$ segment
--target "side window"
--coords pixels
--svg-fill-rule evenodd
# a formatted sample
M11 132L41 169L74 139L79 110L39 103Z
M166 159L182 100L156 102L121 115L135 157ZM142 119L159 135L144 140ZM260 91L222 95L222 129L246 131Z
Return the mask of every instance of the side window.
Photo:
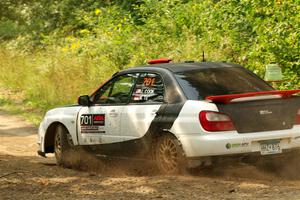
M156 74L150 73L142 73L138 79L134 90L131 98L131 102L133 103L144 102L151 103L155 102L160 103L164 101L164 87L163 82L160 76Z
M104 86L98 91L97 92L93 100L94 103L99 104L112 104L117 103L115 104L123 103L127 103L129 99L131 91L134 85L137 78L138 74L127 74L115 78L108 83Z

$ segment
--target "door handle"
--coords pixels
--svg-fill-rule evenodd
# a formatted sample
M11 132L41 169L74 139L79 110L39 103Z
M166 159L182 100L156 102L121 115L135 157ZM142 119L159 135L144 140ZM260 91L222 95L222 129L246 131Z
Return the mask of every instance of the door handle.
M117 117L118 115L118 113L116 113L116 110L112 110L109 112L109 116L112 117Z

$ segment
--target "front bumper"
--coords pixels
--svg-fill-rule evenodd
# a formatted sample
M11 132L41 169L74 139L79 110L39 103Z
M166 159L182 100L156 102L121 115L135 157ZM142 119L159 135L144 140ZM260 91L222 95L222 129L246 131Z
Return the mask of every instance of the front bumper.
M263 141L272 140L280 140L280 147L283 151L300 147L300 126L294 126L294 128L286 130L272 131L259 132L253 133L246 133L240 134L235 131L231 131L220 133L207 133L204 135L198 134L180 135L179 139L183 147L185 153L188 158L208 156L231 155L237 154L258 153L261 151L260 143Z

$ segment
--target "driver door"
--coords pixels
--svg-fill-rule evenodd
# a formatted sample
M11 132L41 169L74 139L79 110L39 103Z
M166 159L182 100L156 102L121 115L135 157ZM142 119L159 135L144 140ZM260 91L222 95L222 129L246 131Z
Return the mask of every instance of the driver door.
M107 83L97 91L94 94L91 98L92 104L90 107L84 107L80 110L77 123L78 125L78 137L80 145L85 145L106 144L119 142L123 141L120 128L121 124L121 116L126 105L128 104L132 90L137 78L138 74L128 74L120 76L114 78Z

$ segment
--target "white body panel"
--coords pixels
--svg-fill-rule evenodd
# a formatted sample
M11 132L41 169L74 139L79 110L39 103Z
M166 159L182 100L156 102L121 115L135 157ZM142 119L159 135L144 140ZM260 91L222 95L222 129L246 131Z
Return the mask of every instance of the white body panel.
M154 119L156 115L156 113L159 109L161 105L129 105L124 108L124 112L122 116L121 124L122 130L122 137L126 137L126 140L133 139L137 139L143 137L146 133L149 128L151 123Z
M40 144L40 150L45 153L45 146L44 148L45 139L45 135L46 131L51 124L57 122L61 123L67 128L71 135L74 145L78 145L78 143L76 133L76 125L77 115L80 110L83 107L79 106L69 106L71 107L66 107L56 108L48 111L45 116L39 127L38 140L38 144Z
M206 102L207 101L186 101L181 111L170 130L170 132L178 136L182 135L200 133L204 133L204 130L200 124L199 119L199 112L203 110L218 111L218 109L215 104Z

